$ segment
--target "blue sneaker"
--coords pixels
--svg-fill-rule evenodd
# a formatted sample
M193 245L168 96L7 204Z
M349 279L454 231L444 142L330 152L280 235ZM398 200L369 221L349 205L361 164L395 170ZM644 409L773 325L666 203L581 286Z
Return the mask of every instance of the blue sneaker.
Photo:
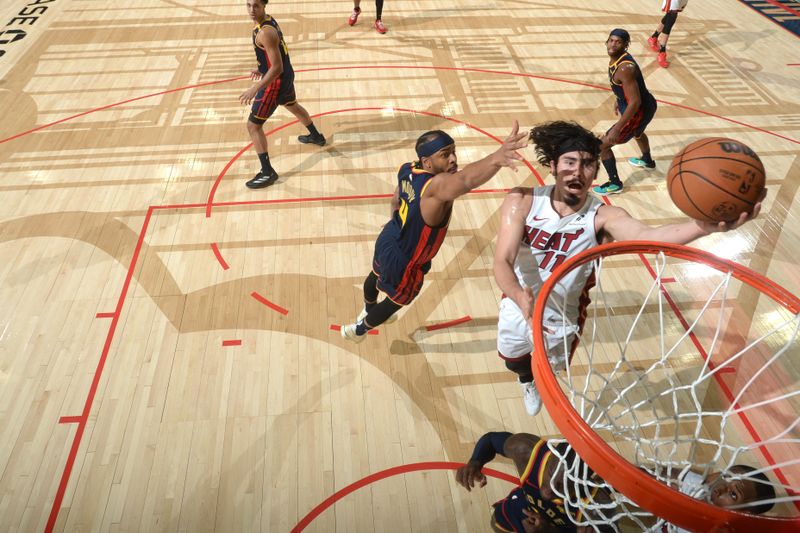
M644 169L652 170L656 168L655 161L647 162L639 158L632 157L628 159L629 164L635 167L646 168Z
M622 184L616 184L611 182L607 182L602 185L593 187L592 191L598 194L603 195L614 194L622 192L623 188Z

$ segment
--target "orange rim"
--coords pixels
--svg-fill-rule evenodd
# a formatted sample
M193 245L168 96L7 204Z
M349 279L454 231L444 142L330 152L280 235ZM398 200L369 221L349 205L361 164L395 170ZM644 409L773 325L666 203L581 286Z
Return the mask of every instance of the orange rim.
M758 289L794 314L800 313L800 300L784 288L765 277L745 267L700 250L681 245L648 241L627 241L604 244L578 254L564 262L545 282L536 300L532 318L534 351L532 366L538 388L548 411L564 437L587 464L603 479L642 508L653 514L685 529L696 531L713 531L725 526L730 531L752 532L765 527L762 531L796 533L800 524L800 518L781 518L752 515L718 507L685 495L641 471L611 448L582 418L561 389L548 361L542 327L545 305L553 288L563 275L574 268L599 258L625 254L653 254L661 252L668 256L704 264L722 272L731 272L733 277Z

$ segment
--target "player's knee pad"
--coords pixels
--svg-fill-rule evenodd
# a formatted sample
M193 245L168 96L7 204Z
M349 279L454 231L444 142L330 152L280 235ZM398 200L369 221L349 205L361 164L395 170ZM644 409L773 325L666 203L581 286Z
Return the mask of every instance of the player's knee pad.
M662 33L668 35L670 34L671 30L675 23L677 19L678 13L677 11L669 11L662 19L663 29Z

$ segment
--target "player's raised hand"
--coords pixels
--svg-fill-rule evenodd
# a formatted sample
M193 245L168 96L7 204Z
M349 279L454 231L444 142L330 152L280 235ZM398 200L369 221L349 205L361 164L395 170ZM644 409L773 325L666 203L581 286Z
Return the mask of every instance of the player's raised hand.
M518 121L514 120L511 132L502 145L496 153L496 163L504 167L515 169L517 162L525 159L516 151L528 145L528 131L520 133Z
M706 232L710 233L730 231L739 227L758 216L762 207L762 203L767 194L767 189L764 187L751 213L743 212L740 215L736 220L729 222L709 222L697 221Z
M471 461L456 470L456 481L470 492L477 482L481 488L488 483L485 476L481 471L482 465L476 461Z

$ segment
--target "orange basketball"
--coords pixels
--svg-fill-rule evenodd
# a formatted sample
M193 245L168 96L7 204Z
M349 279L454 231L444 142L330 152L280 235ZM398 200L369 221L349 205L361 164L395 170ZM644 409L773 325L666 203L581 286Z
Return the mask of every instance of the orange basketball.
M765 173L763 165L757 154L746 145L736 140L725 138L705 138L689 144L674 158L667 174L667 183L670 196L677 207L691 218L703 221L714 222L724 221L728 222L736 220L742 212L751 212L765 185Z

